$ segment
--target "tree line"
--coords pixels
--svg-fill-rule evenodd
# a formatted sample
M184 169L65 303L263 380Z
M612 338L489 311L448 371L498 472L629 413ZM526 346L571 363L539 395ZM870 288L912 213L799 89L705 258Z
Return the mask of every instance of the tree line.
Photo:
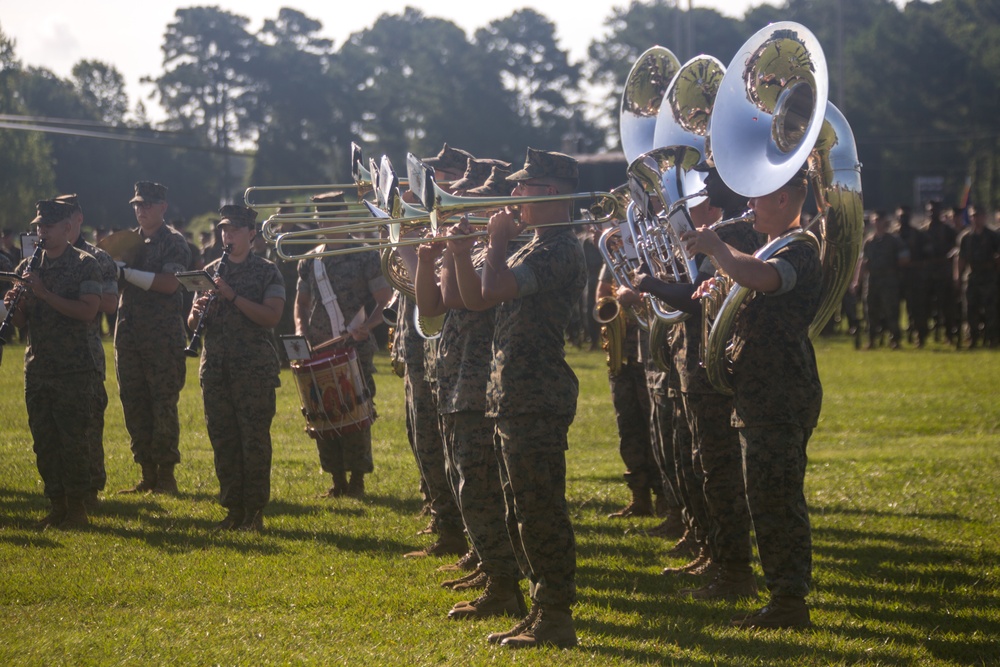
M709 9L682 10L666 0L653 0L610 9L604 37L591 43L586 60L574 63L557 41L553 21L532 9L521 9L468 35L453 23L409 7L399 14L385 14L338 46L322 36L322 23L288 7L251 33L248 18L214 7L179 8L162 38L163 70L147 77L168 119L152 124L141 100L132 105L114 63L80 60L67 80L17 59L15 43L0 30L0 128L23 117L73 119L71 135L0 129L0 227L22 228L34 201L59 191L84 193L89 223L121 228L132 223L126 202L134 180L155 179L170 185L172 214L187 218L213 210L247 185L350 182L350 144L357 141L370 154L387 154L400 166L406 153L433 155L445 141L479 155L519 161L528 145L584 154L616 150L620 92L635 58L655 43L669 47L682 62L704 52L728 64L747 37L772 21L789 20L805 24L822 42L830 70L830 98L848 117L857 139L867 206L887 208L913 202L916 177L942 177L945 203L956 203L968 182L974 202L996 210L1000 201L996 164L1000 118L1000 0L911 1L902 10L889 0L787 0L780 8L762 4L736 20ZM129 141L108 141L103 133L119 132Z

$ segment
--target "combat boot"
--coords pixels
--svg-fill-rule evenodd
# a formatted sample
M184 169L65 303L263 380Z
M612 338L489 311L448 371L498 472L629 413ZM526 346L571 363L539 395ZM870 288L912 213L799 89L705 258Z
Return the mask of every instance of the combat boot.
M677 567L665 567L660 573L664 575L681 574L702 574L712 562L707 548L701 548L695 557L689 562Z
M485 618L504 615L522 617L527 614L527 608L517 580L512 577L489 577L483 594L471 601L457 603L448 614L449 618L457 620Z
M720 566L712 582L700 587L683 589L679 593L700 600L727 600L732 601L742 598L751 598L757 596L758 590L753 573L747 565L742 567Z
M811 626L809 609L803 598L790 596L774 596L766 606L747 615L740 615L733 618L729 623L734 627L746 629L765 628L807 628Z
M554 646L560 648L567 648L576 646L578 642L570 610L568 607L548 607L542 606L533 624L528 628L517 635L508 637L501 642L502 646L513 648L532 648L544 646Z
M476 570L480 562L478 555L472 548L455 563L441 566L437 568L437 572L468 571Z
M67 496L66 501L66 513L64 519L53 527L61 530L74 530L89 527L89 521L83 495L77 495L75 496Z
M59 525L65 519L67 512L66 497L62 495L50 497L51 507L49 513L35 524L36 528L42 530Z
M245 512L243 508L229 508L226 517L220 522L214 526L213 530L217 532L220 531L227 531L236 530L243 522L245 518Z
M262 514L262 510L251 511L246 513L246 518L242 524L237 529L238 531L247 532L262 533L264 529Z
M477 589L485 588L488 578L485 572L480 571L473 577L471 572L465 579L451 586L452 590L457 591Z
M666 554L671 557L698 557L700 544L699 546L693 530L688 529L680 539Z
M475 569L454 579L446 580L440 583L443 588L452 588L457 585L462 584L478 577L484 573L478 566Z
M661 537L665 539L678 539L682 538L686 530L679 508L671 508L666 511L666 517L663 522L648 531L648 535L656 537Z
M345 492L345 495L352 498L360 499L364 497L365 490L364 479L364 473L352 471L349 483Z
M607 518L622 518L651 516L653 513L650 490L647 488L641 489L631 488L632 498L629 504L624 508L620 510L609 514Z
M84 501L88 512L96 511L99 507L100 503L99 492L96 488L87 492L84 497Z
M159 494L178 495L178 488L174 473L174 464L166 464L158 466L156 483L153 492Z
M345 472L340 472L338 473L332 473L332 486L324 493L318 494L317 498L336 498L345 495L348 484Z
M531 608L525 617L523 618L509 630L505 632L492 633L487 636L487 642L491 644L501 644L506 638L517 636L531 627L537 618L540 608L535 602L532 602Z
M139 483L132 487L119 491L120 494L135 494L151 492L157 485L157 466L154 464L141 464L142 478Z
M439 536L438 540L431 545L423 549L407 553L403 558L421 558L431 556L460 555L465 554L468 549L468 545L464 533L458 531L456 532L442 532Z

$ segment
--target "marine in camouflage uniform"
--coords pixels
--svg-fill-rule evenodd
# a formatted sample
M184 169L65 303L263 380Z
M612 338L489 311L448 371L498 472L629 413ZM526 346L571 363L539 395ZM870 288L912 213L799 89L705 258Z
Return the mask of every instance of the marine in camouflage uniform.
M898 237L888 233L888 220L882 211L872 213L871 220L876 232L863 243L861 268L863 284L863 296L869 331L869 348L875 347L883 332L888 332L891 347L898 347L900 336L899 314L900 276L900 265L909 258L907 247Z
M373 359L375 344L368 329L381 319L381 312L391 296L391 290L382 273L378 253L373 250L337 256L308 257L299 261L295 315L297 332L305 336L313 348L340 336L344 332L333 332L329 314L322 301L313 265L317 260L322 262L346 325L352 322L363 308L367 317L354 332L346 335L340 347L355 349L363 380L373 400L376 394ZM328 432L314 434L322 469L333 476L333 485L326 494L330 496L349 495L360 498L364 492L364 475L374 470L371 441L371 427L367 426L359 431L338 435ZM351 472L351 483L347 482L346 473Z
M53 507L38 526L74 527L86 525L88 521L84 501L91 488L88 439L95 389L98 380L97 365L90 346L89 324L96 315L102 289L100 267L92 256L70 245L72 206L52 199L37 203L38 216L31 223L39 225L39 235L46 248L36 269L28 272L30 259L22 260L17 270L26 280L27 293L20 299L13 324L28 325L28 342L25 353L25 399L37 466L44 485L44 494ZM5 299L8 308L12 301Z
M199 375L203 398L207 431L213 448L216 474L220 484L220 504L227 509L227 516L219 526L223 529L261 530L263 526L262 512L269 500L272 451L270 428L275 413L280 364L270 337L269 326L279 321L283 308L285 292L282 276L274 264L250 251L250 243L255 231L256 212L244 206L228 205L220 209L220 226L225 243L233 246L223 268L221 259L211 262L206 268L210 275L218 275L216 296L199 295L188 321L193 330L204 317L203 342Z
M118 298L117 267L113 259L108 253L86 241L80 232L83 220L83 213L77 195L61 195L55 200L66 202L75 208L71 220L76 238L73 244L76 248L94 256L100 266L102 279L102 297L98 315L89 326L91 350L97 366L99 381L95 386L93 411L91 425L87 438L90 450L92 491L87 500L93 506L97 500L97 495L106 485L106 473L103 440L105 413L108 403L108 395L105 387L106 375L106 361L101 332L101 321L105 313L113 313L117 305Z
M498 301L490 378L487 387L486 415L495 421L501 480L506 499L508 532L523 573L528 576L532 610L522 622L507 632L489 636L488 640L516 648L545 645L574 646L577 641L570 610L576 598L576 562L575 541L565 496L567 434L576 412L578 381L564 358L565 333L574 301L588 282L583 248L571 227L536 229L534 239L507 258L507 245L523 228L508 211L491 217L488 254L482 277L482 294L487 301ZM572 192L579 178L576 161L565 155L529 149L524 168L507 179L518 184L512 195L547 195ZM521 219L526 225L565 221L569 218L569 205L558 202L521 206Z
M184 352L187 337L183 319L183 298L174 274L185 270L190 262L190 250L183 235L162 222L166 207L166 188L160 184L143 181L135 184L135 195L131 201L140 227L135 230L143 240L137 258L131 266L122 268L119 274L120 296L115 329L116 371L126 427L130 435L133 458L142 467L143 479L128 492L154 491L176 493L174 466L180 461L179 442L180 431L177 404L185 382L186 364Z
M804 600L809 590L811 575L811 533L804 491L807 443L819 415L823 393L808 332L822 297L822 269L816 244L796 239L765 261L744 256L737 263L735 250L721 242L715 233L705 230L685 234L689 251L710 253L718 266L739 283L753 290L736 317L730 354L733 372L733 426L739 429L744 461L747 495L765 581L772 597L769 604L747 616L732 619L737 627L796 627L809 625L809 612ZM802 207L808 187L803 171L770 195L749 199L756 216L754 228L772 239L800 225Z
M1000 346L1000 332L997 309L998 297L998 263L1000 259L1000 233L986 227L986 212L975 208L971 214L972 225L962 233L959 239L959 274L964 281L963 290L963 302L970 335L970 347L975 348L980 341L993 347Z

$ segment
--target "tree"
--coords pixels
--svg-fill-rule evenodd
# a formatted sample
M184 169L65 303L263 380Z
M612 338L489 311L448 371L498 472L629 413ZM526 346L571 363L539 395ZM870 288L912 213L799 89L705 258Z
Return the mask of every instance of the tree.
M77 93L87 105L96 110L101 120L108 125L122 125L128 108L128 100L123 75L112 65L94 60L81 60L73 66L72 73Z

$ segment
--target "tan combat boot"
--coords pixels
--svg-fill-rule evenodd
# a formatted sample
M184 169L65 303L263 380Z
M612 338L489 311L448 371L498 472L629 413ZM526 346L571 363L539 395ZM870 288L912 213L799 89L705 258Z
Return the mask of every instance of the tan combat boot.
M35 524L36 529L44 530L49 527L56 527L65 519L67 512L66 497L62 495L50 497L51 507L49 513Z
M809 609L803 598L788 596L774 596L766 606L747 615L740 615L733 618L730 623L734 627L746 629L765 628L771 629L788 628L802 629L810 627L811 623Z
M178 495L178 488L174 473L174 464L158 465L156 484L152 492L159 494Z
M653 510L650 491L647 487L643 489L631 488L632 498L629 504L624 508L616 512L608 514L608 518L621 518L653 516Z
M154 464L141 464L142 478L139 483L132 487L119 491L120 494L132 494L147 493L153 491L157 484L157 466Z
M739 599L756 597L758 592L757 586L752 570L746 565L739 567L725 565L718 568L715 576L712 581L702 587L682 589L679 593L701 600L725 600L734 601Z
M527 614L527 608L517 580L512 577L489 577L483 594L474 600L467 602L458 602L448 614L449 618L458 620L484 618L505 615L521 617Z
M544 646L554 646L560 648L567 648L576 646L578 642L571 614L569 608L548 607L542 606L533 624L528 628L517 635L508 637L502 641L500 645L512 648L532 648Z
M487 636L487 642L491 644L499 644L509 637L517 636L531 627L537 618L540 608L536 603L532 602L532 606L526 616L508 631L504 632L492 633Z
M63 520L54 526L60 530L71 530L85 528L90 525L86 509L84 497L80 495L68 496L66 500L66 514Z

